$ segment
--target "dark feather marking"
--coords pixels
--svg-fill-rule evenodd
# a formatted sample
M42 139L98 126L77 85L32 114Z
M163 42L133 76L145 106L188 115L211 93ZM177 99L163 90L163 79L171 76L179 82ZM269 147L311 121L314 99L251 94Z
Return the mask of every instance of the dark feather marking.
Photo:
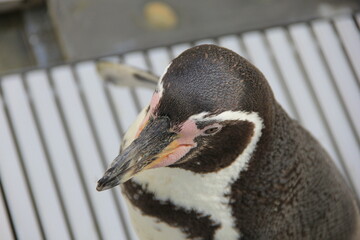
M201 136L196 140L198 145L194 152L186 155L186 159L180 161L184 163L182 163L171 166L186 169L198 173L208 173L215 172L227 167L235 161L238 156L242 153L249 143L253 135L254 125L253 123L246 121L226 121L222 123L223 127L221 131L213 136Z
M178 228L186 234L189 239L196 239L213 240L216 231L220 226L220 225L211 220L209 216L205 216L193 210L187 210L175 205L169 201L161 201L155 198L154 194L150 193L140 185L131 180L123 184L124 193L134 206L140 209L143 214L149 216L154 217L174 227Z
M280 106L276 106L273 124L266 127L253 158L250 160L248 170L241 173L241 177L232 185L231 202L234 216L237 220L236 225L240 229L244 239L279 239L283 240L294 239L351 239L351 234L355 233L357 210L354 206L353 197L350 190L326 153L315 139L306 131L294 121L290 119Z
M355 232L356 218L359 210L355 205L355 199L341 175L317 141L294 121L290 119L273 98L272 92L266 80L259 70L243 58L229 50L210 45L203 45L186 51L175 59L163 78L164 86L164 93L156 110L156 115L169 117L172 126L179 125L191 116L205 111L214 114L230 110L238 111L257 112L263 121L262 135L255 152L249 163L248 171L243 171L240 178L233 183L230 198L230 202L236 222L236 227L242 234L242 240L259 239L351 239L351 234ZM174 226L180 225L193 232L188 236L198 236L202 239L211 239L218 226L208 222L197 226L196 212L189 214L182 212L180 220L176 214L176 207L169 202L161 202L155 199L154 195L146 193L137 200L131 197L139 188L131 186L131 181L125 184L125 192L135 205L143 210L145 214L160 217L162 221L169 222ZM194 167L188 170L197 171Z

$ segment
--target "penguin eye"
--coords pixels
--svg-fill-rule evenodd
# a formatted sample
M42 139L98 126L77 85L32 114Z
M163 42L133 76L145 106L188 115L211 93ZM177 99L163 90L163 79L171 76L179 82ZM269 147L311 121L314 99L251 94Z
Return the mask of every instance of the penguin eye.
M220 127L216 126L217 127L212 127L205 130L204 133L206 135L211 135L217 133L220 129Z

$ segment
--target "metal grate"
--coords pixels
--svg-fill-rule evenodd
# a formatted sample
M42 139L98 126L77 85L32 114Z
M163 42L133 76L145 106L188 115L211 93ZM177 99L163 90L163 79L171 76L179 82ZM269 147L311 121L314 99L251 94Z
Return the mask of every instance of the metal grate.
M0 84L0 239L137 239L131 229L123 199L118 189L101 193L96 192L95 183L118 151L120 140L140 109L146 106L152 94L152 90L139 88L121 88L102 82L96 71L95 60L86 61L2 76ZM360 196L360 37L359 31L360 14L340 16L330 20L321 20L244 33L240 35L229 35L192 43L186 43L109 57L113 61L120 61L161 75L171 59L192 45L214 43L234 50L254 63L266 76L278 100L291 117L295 118L321 142L358 196Z

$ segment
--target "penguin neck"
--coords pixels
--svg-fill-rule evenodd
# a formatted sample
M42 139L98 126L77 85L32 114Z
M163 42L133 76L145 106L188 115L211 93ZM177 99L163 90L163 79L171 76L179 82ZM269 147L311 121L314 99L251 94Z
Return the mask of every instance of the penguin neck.
M276 140L279 138L279 133L283 133L286 135L285 131L287 132L289 125L292 122L290 118L280 105L276 101L272 104L273 108L269 109L267 114L264 118L264 127L262 130L262 134L260 139L254 152L250 162L252 164L257 163L268 154L271 153L272 149L280 143Z
M257 148L252 157L251 162L252 165L260 167L265 167L263 166L267 164L262 160L268 158L272 154L274 149L278 149L278 159L282 159L281 157L289 152L286 146L281 146L288 142L295 137L298 124L291 119L279 104L276 101L270 116L265 120L265 127L263 130L261 138L257 144Z
M298 138L303 135L303 131L298 124L298 123L291 119L279 104L275 101L272 112L265 121L265 127L263 128L262 135L250 160L247 168L238 179L234 183L233 188L242 189L243 193L250 191L255 191L264 189L264 181L270 185L271 185L272 181L276 181L281 178L285 170L291 171L296 159L291 156L296 153L301 145Z

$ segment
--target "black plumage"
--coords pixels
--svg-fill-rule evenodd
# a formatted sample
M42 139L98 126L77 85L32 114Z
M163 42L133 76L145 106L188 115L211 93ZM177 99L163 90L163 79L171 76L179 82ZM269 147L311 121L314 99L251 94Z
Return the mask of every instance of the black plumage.
M188 50L175 59L161 80L164 90L159 102L153 113L153 118L166 117L172 129L178 129L191 116L204 112L214 115L227 111L255 112L262 120L263 126L260 137L245 169L235 181L231 182L230 191L226 196L240 239L360 239L360 226L359 209L354 195L326 152L310 133L289 117L276 100L263 74L254 66L245 59L230 50L212 45L202 45ZM229 167L244 150L254 136L254 123L247 121L229 121L221 122L223 126L220 132L211 137L200 136L195 139L197 146L175 163L166 167L183 169L198 174L207 174ZM189 239L214 239L216 230L221 228L221 223L212 221L211 217L194 209L190 211L178 206L170 200L165 201L157 199L156 192L148 191L147 187L139 184L135 181L129 180L123 184L123 190L132 205L139 209L144 215L153 217L181 230Z

